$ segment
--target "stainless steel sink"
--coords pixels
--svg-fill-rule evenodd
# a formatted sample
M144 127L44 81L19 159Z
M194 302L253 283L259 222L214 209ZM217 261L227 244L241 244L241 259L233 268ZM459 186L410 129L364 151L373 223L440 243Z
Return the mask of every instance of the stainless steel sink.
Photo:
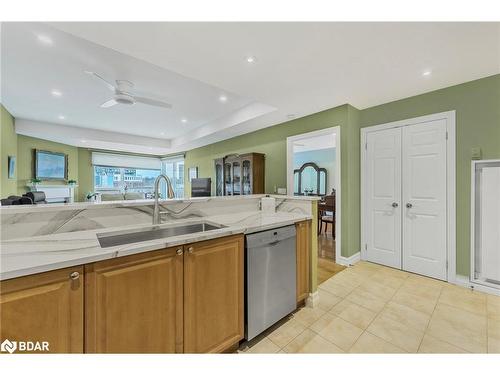
M165 227L156 226L129 231L120 231L96 234L101 248L105 248L114 246L140 242L189 234L219 229L225 227L225 226L213 223L204 222L194 223Z

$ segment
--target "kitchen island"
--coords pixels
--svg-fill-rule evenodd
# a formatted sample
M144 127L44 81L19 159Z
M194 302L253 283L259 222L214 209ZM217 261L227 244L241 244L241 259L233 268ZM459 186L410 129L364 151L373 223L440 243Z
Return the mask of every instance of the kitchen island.
M244 235L292 224L297 225L297 302L302 303L315 288L311 280L315 265L313 258L313 231L314 199L279 197L276 201L276 212L262 212L259 208L260 196L162 201L162 209L168 212L159 228L204 222L216 224L218 229L102 248L97 237L107 233L148 230L151 226L152 201L115 202L108 204L83 204L2 208L2 236L0 260L2 322L1 339L49 341L52 352L126 352L195 353L230 351L243 338L244 320Z

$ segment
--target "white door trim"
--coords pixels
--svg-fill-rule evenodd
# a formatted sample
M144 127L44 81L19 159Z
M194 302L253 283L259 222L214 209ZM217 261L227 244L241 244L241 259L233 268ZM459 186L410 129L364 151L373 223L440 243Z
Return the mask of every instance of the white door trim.
M481 285L486 288L486 292L491 293L490 289L495 290L494 294L500 295L500 288L495 284L490 283L486 281L479 280L475 278L475 258L476 248L475 239L476 233L475 229L476 219L476 188L475 173L476 165L489 162L493 163L500 162L500 159L482 159L478 160L471 160L471 206L470 241L470 274L468 280L469 284L477 287Z
M341 131L340 126L336 126L293 136L287 137L287 195L293 195L294 176L293 175L293 142L299 140L322 135L335 134L336 138L336 159L335 170L337 175L334 181L334 185L336 193L336 210L335 215L336 237L336 241L335 252L337 260L342 259L341 252L341 211L342 207L341 192ZM317 226L317 222L313 224Z
M366 139L367 133L381 130L409 126L425 122L446 119L447 135L447 226L447 282L454 282L456 278L456 122L456 115L455 110L413 118L362 128L361 132L361 211L361 259L367 259L365 243L366 244L365 232L366 226L366 212L364 208L366 205L365 198L366 188L366 179L365 175L366 171Z

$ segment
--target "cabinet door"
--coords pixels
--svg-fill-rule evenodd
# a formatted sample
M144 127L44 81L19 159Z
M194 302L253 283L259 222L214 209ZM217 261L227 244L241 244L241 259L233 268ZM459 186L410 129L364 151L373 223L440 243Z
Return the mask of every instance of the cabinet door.
M240 235L196 243L185 247L184 268L184 301L185 305L184 326L184 351L188 353L196 353L219 352L226 350L243 338L244 330L244 292L243 287L244 271L243 236Z
M30 341L49 342L48 353L83 353L83 267L72 267L64 269L2 281L0 289L0 341L7 339L11 341Z
M310 263L311 241L311 220L297 223L296 226L296 245L297 267L297 302L300 302L304 300L308 297L310 289L309 282L310 284Z
M85 292L86 314L86 351L100 353L174 353L183 351L183 299L182 293L183 287L183 263L182 248L167 249L94 263L86 266L86 288Z

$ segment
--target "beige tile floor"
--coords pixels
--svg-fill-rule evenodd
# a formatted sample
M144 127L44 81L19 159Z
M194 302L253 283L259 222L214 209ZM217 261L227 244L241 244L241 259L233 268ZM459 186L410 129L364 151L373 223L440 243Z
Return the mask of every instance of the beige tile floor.
M239 353L468 353L500 353L500 297L486 294L425 277L366 262L360 262L325 281L319 287L320 302L315 308L305 307L301 308L250 342L241 345Z

